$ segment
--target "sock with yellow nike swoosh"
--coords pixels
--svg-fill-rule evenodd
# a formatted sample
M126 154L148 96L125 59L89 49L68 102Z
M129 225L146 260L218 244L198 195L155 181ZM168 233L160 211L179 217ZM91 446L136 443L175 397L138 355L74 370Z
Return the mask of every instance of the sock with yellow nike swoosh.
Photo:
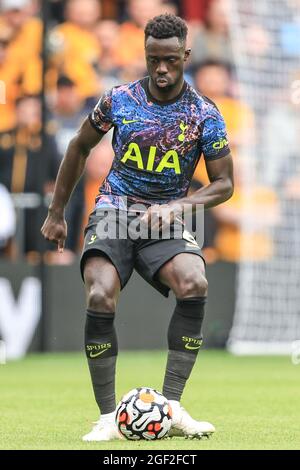
M100 410L101 415L112 413L116 409L115 390L115 372L118 348L116 332L114 326L114 313L101 313L87 310L85 330L85 349L89 367L95 398Z
M163 394L170 400L180 401L185 385L191 373L197 357L202 341L201 331L204 315L204 309L206 301L206 297L192 297L194 298L177 299L177 304L168 329L168 345L169 349L166 370L163 387Z

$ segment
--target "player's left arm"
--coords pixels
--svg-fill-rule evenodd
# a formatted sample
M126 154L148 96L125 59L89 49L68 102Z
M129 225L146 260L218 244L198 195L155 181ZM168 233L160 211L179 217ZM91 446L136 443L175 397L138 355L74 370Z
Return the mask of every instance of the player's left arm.
M225 156L216 160L206 161L206 167L210 183L189 196L169 202L168 204L151 206L141 220L148 223L151 219L152 227L162 227L166 224L172 223L177 216L182 216L182 213L195 212L201 207L208 208L216 206L231 198L234 190L233 167L232 157L230 153Z
M189 210L194 213L200 205L205 208L214 207L226 201L232 196L234 188L233 173L233 164L227 137L225 122L219 111L212 101L211 105L207 107L207 115L203 122L201 137L201 147L205 160L206 168L210 183L189 196L169 202L168 204L152 206L142 219L146 220L153 219L154 213L160 214L154 225L159 225L164 224L163 220L168 220L171 222L184 211Z
M179 200L173 202L180 205L186 204L190 204L192 210L196 210L197 203L202 205L206 208L214 207L230 199L233 194L234 189L233 168L233 163L231 153L221 158L214 160L206 160L206 168L210 183L208 185L201 188L191 195Z

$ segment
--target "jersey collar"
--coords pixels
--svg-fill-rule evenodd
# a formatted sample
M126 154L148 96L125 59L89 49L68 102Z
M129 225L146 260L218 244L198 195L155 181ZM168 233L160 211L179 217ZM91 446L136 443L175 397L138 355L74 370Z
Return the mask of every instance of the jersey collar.
M149 75L141 80L141 84L146 94L148 100L152 102L161 106L166 106L174 103L181 99L187 88L187 83L185 80L183 86L180 92L177 96L170 100L164 101L160 101L153 97L150 92L149 87Z

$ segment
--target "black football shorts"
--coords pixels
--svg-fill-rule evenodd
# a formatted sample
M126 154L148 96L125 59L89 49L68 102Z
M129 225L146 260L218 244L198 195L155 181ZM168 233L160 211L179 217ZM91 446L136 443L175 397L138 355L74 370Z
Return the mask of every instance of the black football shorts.
M84 266L87 258L97 256L106 256L116 268L120 279L121 289L123 289L129 280L134 269L151 285L163 295L168 298L170 289L158 280L157 275L161 267L168 261L178 254L183 253L192 253L202 258L205 262L198 244L191 234L183 229L181 238L159 239L144 239L140 238L134 239L128 237L124 238L119 236L119 229L122 224L125 231L130 223L137 218L136 214L127 214L125 221L116 214L117 211L112 210L108 211L98 209L93 211L90 216L84 234L84 244L80 264L82 278L84 279ZM104 238L98 236L103 232L99 228L99 222L103 221L104 216L107 221L110 216L117 226L116 232L116 236Z

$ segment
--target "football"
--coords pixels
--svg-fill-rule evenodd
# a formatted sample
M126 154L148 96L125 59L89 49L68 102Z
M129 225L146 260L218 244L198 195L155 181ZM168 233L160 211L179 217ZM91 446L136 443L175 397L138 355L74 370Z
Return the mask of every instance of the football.
M168 400L159 392L153 389L146 387L133 389L122 398L117 407L116 412L116 422L119 432L125 437L130 440L153 440L165 438L171 427L172 411Z

